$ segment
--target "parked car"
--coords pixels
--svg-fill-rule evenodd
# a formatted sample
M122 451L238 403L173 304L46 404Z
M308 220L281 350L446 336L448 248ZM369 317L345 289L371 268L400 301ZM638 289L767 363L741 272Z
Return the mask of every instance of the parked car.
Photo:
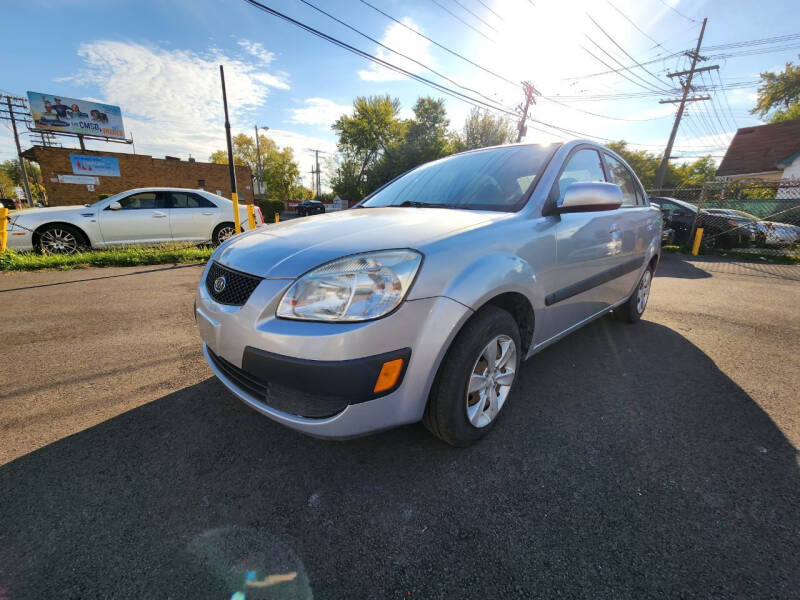
M353 209L286 222L235 237L218 248L207 265L196 294L196 319L207 361L219 379L245 403L282 424L318 437L345 438L421 420L435 435L454 445L467 445L486 434L513 393L520 362L592 320L612 311L621 320L636 322L645 310L660 250L661 216L650 207L640 182L620 156L587 140L562 144L502 146L457 154L413 169L370 195Z
M761 220L751 214L740 210L711 208L705 211L711 214L721 215L730 219L740 219L749 223L754 223L762 237L764 246L778 246L791 245L800 243L800 227L791 224Z
M179 188L139 188L116 194L90 205L54 207L26 210L13 215L9 226L8 247L20 250L36 250L53 253L73 253L82 248L103 248L121 245L169 243L174 242L210 242L219 245L235 233L232 201L210 192ZM248 229L248 218L244 206L239 206L242 229ZM255 212L257 225L263 224L262 212L256 207Z
M740 211L733 211L729 214L724 209L709 209L699 210L694 204L673 198L661 197L653 197L651 202L660 206L666 227L675 230L675 238L678 243L690 244L694 227L702 227L704 231L702 243L707 248L718 247L727 248L757 246L765 244L765 236L758 225L758 219L746 213L736 214Z
M0 198L0 206L9 210L15 210L19 208L19 202L11 198Z
M321 201L315 200L303 200L297 204L296 213L299 216L307 216L317 214L325 213L325 206Z

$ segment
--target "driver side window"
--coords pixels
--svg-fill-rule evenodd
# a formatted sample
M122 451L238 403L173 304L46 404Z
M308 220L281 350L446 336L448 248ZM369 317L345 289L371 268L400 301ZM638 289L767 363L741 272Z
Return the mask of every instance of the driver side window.
M570 158L561 174L555 184L551 193L551 198L555 198L559 205L563 199L567 189L571 184L579 182L605 182L605 177L600 155L596 150L586 148L579 150Z
M163 208L163 204L160 200L158 192L141 192L123 198L118 201L121 206L121 210L154 209L159 208Z

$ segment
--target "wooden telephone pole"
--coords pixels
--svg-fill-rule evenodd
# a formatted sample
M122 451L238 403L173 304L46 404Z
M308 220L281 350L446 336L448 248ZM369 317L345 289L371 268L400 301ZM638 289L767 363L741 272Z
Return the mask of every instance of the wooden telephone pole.
M658 190L662 187L674 143L685 108L686 102L704 101L712 99L709 95L688 97L692 89L692 80L695 73L717 69L718 65L696 68L697 63L702 60L708 60L699 55L707 21L704 17L695 52L686 52L692 61L691 66L689 70L666 74L669 78L679 77L683 91L681 99L660 100L659 103L680 103L665 151L655 177L654 188Z
M520 105L519 109L522 113L518 126L518 133L516 141L519 144L527 131L526 123L529 109L531 104L535 104L535 96L540 94L530 82L526 81L521 83L525 92L525 101L524 106Z

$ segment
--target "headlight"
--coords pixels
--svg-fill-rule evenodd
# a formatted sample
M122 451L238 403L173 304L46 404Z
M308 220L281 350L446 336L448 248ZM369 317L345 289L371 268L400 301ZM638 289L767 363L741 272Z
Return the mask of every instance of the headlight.
M295 281L283 296L277 311L277 317L305 320L349 322L373 319L385 315L398 306L406 296L420 265L422 257L417 251L404 249L372 252L344 257L319 266Z

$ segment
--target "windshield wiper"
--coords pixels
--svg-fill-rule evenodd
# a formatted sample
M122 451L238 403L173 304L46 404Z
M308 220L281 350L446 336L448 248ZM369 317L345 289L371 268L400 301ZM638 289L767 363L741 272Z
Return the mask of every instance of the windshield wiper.
M457 208L456 205L441 203L430 203L415 201L407 200L395 206L404 207L412 207L421 208L426 207L449 208Z

